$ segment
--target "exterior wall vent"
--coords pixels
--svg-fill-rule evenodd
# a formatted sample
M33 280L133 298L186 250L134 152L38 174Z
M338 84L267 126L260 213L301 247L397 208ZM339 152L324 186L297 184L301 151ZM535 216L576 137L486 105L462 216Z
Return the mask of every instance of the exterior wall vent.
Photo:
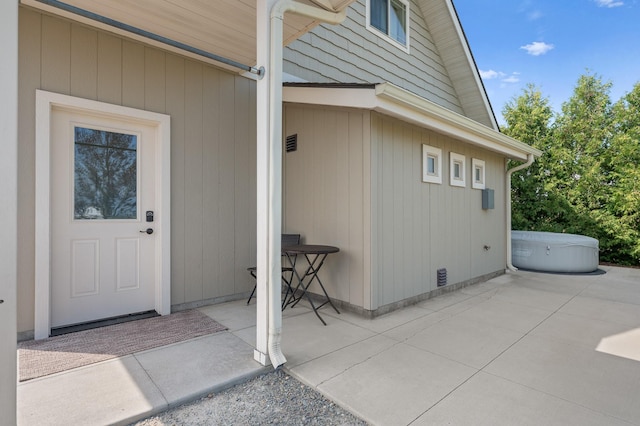
M443 286L447 284L447 272L446 268L442 268L437 270L437 285L438 287Z
M292 134L294 135L287 136L286 139L286 152L292 152L297 151L297 134Z

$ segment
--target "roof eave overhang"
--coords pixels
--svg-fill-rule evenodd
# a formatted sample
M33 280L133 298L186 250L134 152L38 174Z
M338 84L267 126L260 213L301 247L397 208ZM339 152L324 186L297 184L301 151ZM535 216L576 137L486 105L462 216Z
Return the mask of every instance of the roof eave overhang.
M284 88L283 95L283 102L303 104L309 104L372 110L452 137L466 143L499 153L511 159L526 161L529 155L540 157L542 152L528 145L468 118L447 109L390 83L381 83L372 88L304 87L289 86Z

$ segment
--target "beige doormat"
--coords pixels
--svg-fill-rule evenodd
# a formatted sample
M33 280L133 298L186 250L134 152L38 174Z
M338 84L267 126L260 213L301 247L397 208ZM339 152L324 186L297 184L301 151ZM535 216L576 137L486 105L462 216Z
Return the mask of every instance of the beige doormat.
M225 330L224 326L197 310L189 310L161 316L86 330L35 341L22 342L18 344L19 381L23 381L142 351Z

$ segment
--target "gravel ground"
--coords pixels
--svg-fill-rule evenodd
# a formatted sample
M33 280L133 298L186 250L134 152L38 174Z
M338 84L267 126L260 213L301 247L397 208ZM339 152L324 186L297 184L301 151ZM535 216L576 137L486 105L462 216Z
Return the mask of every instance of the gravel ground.
M360 425L368 424L330 401L313 389L302 384L279 369L217 394L211 394L191 403L180 406L133 424L139 426L212 425Z

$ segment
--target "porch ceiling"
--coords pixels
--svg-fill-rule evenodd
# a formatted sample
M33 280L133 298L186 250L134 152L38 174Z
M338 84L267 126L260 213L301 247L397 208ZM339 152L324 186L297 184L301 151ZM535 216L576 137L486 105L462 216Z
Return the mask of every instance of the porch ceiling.
M213 1L201 0L61 0L61 2L101 16L195 48L251 66L256 65L256 0L217 0ZM46 11L156 45L162 44L127 32L65 11L39 0L21 0L22 4ZM316 26L319 22L292 14L286 14L284 24L284 45L289 43ZM312 4L327 10L341 11L355 0L297 0L303 3Z

